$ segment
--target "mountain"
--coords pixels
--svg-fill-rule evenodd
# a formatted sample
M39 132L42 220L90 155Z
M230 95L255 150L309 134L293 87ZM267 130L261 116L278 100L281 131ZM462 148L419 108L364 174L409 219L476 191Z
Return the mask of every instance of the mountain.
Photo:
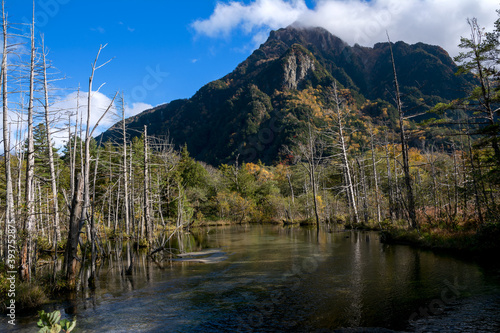
M233 161L239 156L239 161L251 162L259 159L265 163L271 163L277 159L282 145L286 144L304 128L307 120L312 118L319 120L318 116L327 105L328 90L335 79L350 99L350 106L375 119L394 116L394 109L392 105L393 75L389 43L378 43L372 47L350 46L323 28L290 27L270 32L269 38L231 73L204 86L190 99L176 100L143 112L125 120L130 136L140 135L144 125L148 125L148 134L156 136L167 136L178 145L187 144L192 157L216 165ZM404 97L405 107L409 110L424 111L439 103L462 97L465 90L471 86L472 77L454 75L457 67L446 51L440 47L419 43L412 45L397 41L393 48L399 83ZM121 137L121 123L117 123L101 135L103 141ZM382 113L387 109L391 110L388 115Z

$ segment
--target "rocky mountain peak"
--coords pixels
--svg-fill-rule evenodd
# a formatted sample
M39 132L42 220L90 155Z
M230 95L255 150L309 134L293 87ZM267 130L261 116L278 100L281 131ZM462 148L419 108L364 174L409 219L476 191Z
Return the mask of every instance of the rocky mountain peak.
M340 52L349 45L325 29L320 27L303 27L295 24L285 28L271 32L270 36L267 42L272 42L272 40L277 40L286 44L290 47L294 44L299 44L305 46L311 45L320 50L328 51L337 50L335 51Z
M193 157L212 164L229 163L239 157L240 161L250 162L259 159L265 163L273 163L278 158L280 149L302 131L305 119L315 118L313 110L322 110L322 98L328 93L328 88L334 80L353 97L353 104L360 110L367 105L373 105L367 113L371 117L377 118L392 103L393 75L388 43L380 43L372 47L350 46L323 28L307 28L294 25L271 32L269 38L232 72L220 79L205 85L191 99L174 101L128 119L126 124L131 136L140 135L144 125L148 125L148 133L161 136L168 132L171 138L178 146L186 143ZM419 43L412 45L397 41L393 47L399 82L407 108L419 111L428 110L438 103L462 97L461 93L471 85L472 78L454 75L457 67L447 53L440 47ZM102 135L103 142L121 133L121 126L116 125Z

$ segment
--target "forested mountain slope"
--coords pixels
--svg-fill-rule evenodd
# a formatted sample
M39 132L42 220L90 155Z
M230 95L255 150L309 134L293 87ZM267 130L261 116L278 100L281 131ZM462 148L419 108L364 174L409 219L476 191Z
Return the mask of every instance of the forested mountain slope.
M271 33L268 39L231 73L204 86L190 99L176 100L141 113L126 120L127 128L131 136L139 136L146 124L149 134L155 136L168 136L178 146L187 145L192 157L215 165L238 160L248 162L260 160L268 164L280 158L280 149L302 130L310 119L318 128L323 125L321 120L325 110L329 108L332 82L336 80L340 85L343 94L349 101L350 108L376 121L388 123L394 122L395 112L393 105L393 73L388 43L378 43L372 48L356 45L350 46L322 28L303 28L291 26ZM403 42L398 42L393 45L395 61L406 110L412 113L423 112L433 107L436 103L449 101L464 96L466 88L471 86L472 76L455 76L457 67L446 51L439 47L420 43L409 45ZM121 136L121 122L102 134L103 142Z

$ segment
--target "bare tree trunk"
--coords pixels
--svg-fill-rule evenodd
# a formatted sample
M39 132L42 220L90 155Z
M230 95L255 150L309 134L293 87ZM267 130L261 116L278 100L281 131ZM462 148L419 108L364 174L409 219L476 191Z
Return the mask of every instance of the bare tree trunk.
M147 127L145 124L144 129L144 219L146 231L146 236L149 247L152 243L152 234L150 213L149 192L149 173L148 144Z
M75 287L76 271L76 257L79 238L79 233L86 221L87 223L87 231L88 239L94 248L96 242L94 219L89 219L88 209L90 208L90 143L94 130L98 127L99 123L110 109L113 104L117 94L113 98L108 106L94 126L91 131L90 126L91 101L92 93L92 84L95 71L106 64L106 63L97 67L97 63L100 53L105 46L101 46L94 61L89 79L89 85L86 124L84 158L82 152L82 147L80 147L81 153L82 167L83 175L79 174L73 196L67 249L65 259L67 278L70 287ZM95 254L95 249L93 249L93 258Z
M121 99L122 105L122 118L123 140L123 167L124 189L124 199L125 227L127 236L129 236L130 232L129 204L128 193L128 187L129 189L128 183L127 160L127 138L126 133L125 112L123 94Z
M396 101L399 117L400 132L402 148L403 162L403 167L407 197L408 202L407 204L407 208L410 220L411 227L418 230L418 223L416 218L415 203L410 172L407 137L406 139L404 120L404 114L402 109L402 105L400 92L393 52L391 42L388 36L389 41L389 45L391 54L391 60L393 68L394 80L395 87L396 91Z
M379 225L380 228L381 226L381 213L380 200L380 196L378 182L378 177L376 165L375 153L374 136L372 126L370 123L370 127L371 149L371 153L373 174L375 191L376 206L377 212L377 221Z
M91 239L91 270L89 280L89 285L91 288L95 288L96 261L97 259L97 234L95 216L95 208L96 202L95 197L96 189L97 173L99 161L99 155L98 153L95 163L94 170L93 187L92 194L93 192L92 205L92 209L90 221L92 238Z
M79 136L80 140L78 140L79 145L78 145L80 156L80 171L83 172L84 170L84 140L82 139L83 133L83 112L80 113L79 130Z
M32 233L35 220L34 193L34 169L35 165L33 129L34 95L35 60L35 49L34 22L34 7L33 9L33 19L31 29L31 56L29 82L29 93L27 121L28 123L26 165L25 199L26 209L26 217L24 227L25 232L21 254L21 262L20 267L21 279L27 282L30 278L30 259Z
M456 220L458 214L459 196L459 175L458 164L457 160L456 153L455 145L453 143L453 154L454 174L454 216Z
M366 181L365 168L364 164L364 160L362 160L363 163L360 162L359 159L356 159L360 172L360 176L363 201L363 211L364 223L367 224L369 219L368 212L367 196Z
M73 197L75 189L75 177L76 173L75 172L76 168L77 142L78 142L77 138L80 137L79 134L81 135L81 130L78 134L78 129L79 105L79 101L80 91L78 88L77 95L77 102L75 122L75 129L73 147L71 147L71 132L69 135L69 147L68 147L70 154L70 189L71 197ZM69 118L69 128L71 128L71 115ZM83 157L80 153L81 159ZM81 139L80 142L81 144Z
M432 178L433 190L434 212L434 220L437 221L439 213L438 191L438 183L434 157L434 147L432 147L432 149L430 153L430 158L429 160L431 168L431 174Z
M16 197L14 201L16 221L22 222L22 209L21 209L23 202L23 194L22 185L23 181L22 176L24 164L25 156L25 150L22 144L23 140L21 131L22 123L22 116L18 115L16 140L14 145L15 149L15 156L17 161L16 174L16 186L17 190ZM21 99L21 105L20 109L24 111L24 105ZM9 123L9 132L11 132L10 127L11 126Z
M21 208L23 200L23 194L22 185L23 181L22 177L23 171L25 152L24 148L21 143L23 140L21 137L21 126L22 118L18 115L17 127L16 131L17 135L16 136L14 145L10 144L11 150L10 149L11 154L9 154L11 160L15 157L17 162L14 170L16 174L14 178L12 167L11 165L13 183L15 180L15 186L16 190L14 193L14 216L16 221L20 222L22 221L21 212ZM11 137L8 139L12 139L12 133L11 128L12 124L8 124L8 132L11 133ZM25 109L21 105L20 110ZM19 222L18 225L19 228Z
M291 180L291 172L286 171L286 178L287 178L291 193L291 205L289 202L289 218L291 223L293 224L293 219L295 207L294 202L295 204L294 197L294 193L293 186Z
M45 197L45 201L46 205L44 210L43 203L43 193L40 182L36 181L35 201L38 203L38 207L36 207L38 214L41 218L35 219L35 223L38 222L39 224L42 237L45 238L46 236L45 228L49 229L50 223L49 224L50 218L50 212L48 198L49 198L48 191ZM50 232L49 234L49 243L50 241ZM45 219L45 224L43 223Z
M286 175L290 189L291 193L291 200L293 204L294 202L294 192L291 180L291 173L289 172L287 172Z
M113 194L111 191L107 199L108 203L107 218L107 226L109 230L111 227L111 218L112 210ZM111 166L112 166L112 156L113 155L109 154L109 179L112 184L113 182L113 170ZM115 229L114 232L116 231Z
M7 20L4 5L4 1L2 1L3 37L3 51L1 69L2 93L3 129L4 158L5 166L6 188L6 215L4 227L4 240L3 238L5 262L7 262L8 254L8 242L7 238L8 232L8 228L16 228L16 221L14 211L14 206L13 185L11 163L10 128L8 121L8 89L7 84L8 78L7 55L8 51L7 26ZM13 270L14 266L9 269Z
M83 207L83 201L84 181L82 175L79 173L77 177L74 197L73 195L71 210L69 223L69 227L67 243L65 255L65 260L66 278L70 288L75 288L76 283L78 258L77 253L78 248L80 231L82 226L81 219Z
M338 119L339 131L339 138L341 150L341 155L346 177L347 193L349 202L350 202L353 213L354 223L359 223L359 219L356 202L354 191L354 188L352 180L350 167L348 159L347 150L343 130L343 118L336 84L334 82L333 88L335 103L335 108L337 115Z
M43 45L43 38L42 40L42 49L43 65L44 87L44 95L45 99L44 110L46 130L46 136L48 148L49 162L49 167L50 171L52 192L54 213L54 226L56 235L56 239L61 239L60 225L57 184L53 152L52 147L52 143L49 116L49 97L48 92L47 69L45 49ZM57 247L56 242L53 246Z
M90 142L91 138L90 133L90 126L91 108L92 94L93 80L97 62L100 53L102 49L102 46L99 50L94 62L92 66L91 74L89 78L89 84L87 100L87 113L86 124L84 156L80 157L83 159L83 167L84 191L84 200L81 219L89 224L88 215L88 210L90 206ZM90 242L92 242L92 234L88 224L87 230L87 234Z
M129 210L131 217L131 222L132 234L134 234L136 229L135 224L135 206L134 204L135 200L134 191L132 190L130 194L130 206ZM130 157L129 161L130 165L129 170L129 177L131 184L131 189L134 189L133 167L132 148L133 147L130 147Z
M83 167L84 187L84 203L82 211L82 220L89 223L88 214L88 210L90 206L90 142L94 131L98 126L99 123L110 109L113 104L117 94L113 98L107 108L94 126L92 130L90 130L91 125L90 124L91 111L92 91L94 75L96 70L102 67L109 62L109 61L97 67L97 63L100 54L106 45L101 45L92 66L91 74L89 78L89 84L87 100L87 116L86 121L85 144L85 148L84 152L85 154ZM92 232L87 232L90 241L92 242Z
M177 208L177 219L176 226L179 227L183 224L183 200L181 184L178 181L177 185L178 189Z
M392 176L390 160L389 147L388 149L389 143L387 133L386 134L386 144L384 145L386 156L387 171L388 191L388 197L389 201L388 205L391 222L394 222L395 217L394 204L394 194L392 180Z
M316 172L316 146L315 140L313 137L311 129L311 125L309 122L309 136L308 140L310 156L311 157L307 159L310 161L309 172L311 184L313 192L313 199L315 219L316 221L317 232L319 232L319 226L320 222L318 209L317 196Z
M72 140L71 123L71 114L69 114L68 117L68 142L67 146L69 157L70 178L70 192L71 198L72 198L74 190L74 172L75 172L73 160L73 156L76 152L72 149L71 138ZM75 130L74 139L76 142L76 132Z
M471 137L472 136L468 135L468 148L470 156L470 160L472 177L474 193L475 200L475 204L477 215L481 224L485 221L484 220L481 207L481 202L479 194L477 176L477 172L476 167L474 162L474 158L471 141Z
M117 235L118 227L118 218L120 203L120 193L121 183L121 179L118 179L118 185L116 195L116 202L114 212L114 220L113 222L114 234Z
M396 145L394 141L394 137L393 136L392 146L393 150L394 170L394 188L395 192L394 193L395 213L396 217L399 221L403 216L402 208L403 202L400 185L399 184L398 163L396 151Z

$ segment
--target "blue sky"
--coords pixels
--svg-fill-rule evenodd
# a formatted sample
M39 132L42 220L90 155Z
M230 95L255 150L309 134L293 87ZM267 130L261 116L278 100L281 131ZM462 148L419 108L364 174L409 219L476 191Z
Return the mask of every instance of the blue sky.
M65 89L67 96L72 96L78 85L85 93L92 63L100 44L108 44L101 54L101 61L114 59L95 74L95 87L107 83L100 91L103 103L117 91L125 93L129 116L145 108L158 105L179 98L189 98L205 84L230 72L266 39L270 30L284 27L296 21L308 26L322 26L351 44L357 43L368 46L385 40L385 30L389 32L393 41L404 40L410 43L421 41L442 46L452 54L456 54L460 36L468 34L467 17L477 17L481 25L491 27L496 17L495 9L500 8L497 0L370 0L247 0L243 1L213 0L191 0L183 1L160 0L35 0L36 8L37 32L44 34L50 60L66 79L56 84ZM26 22L31 20L32 0L5 0L10 22Z
M36 17L39 22L37 30L43 32L50 59L60 72L68 78L58 84L74 90L80 83L85 92L92 63L101 44L108 44L100 56L103 61L113 58L111 62L96 73L96 84L107 82L101 91L109 96L117 90L122 91L136 102L142 102L155 105L167 102L173 99L190 97L202 85L227 73L249 54L249 50L241 51L236 49L238 44L229 40L216 40L198 35L190 25L197 19L209 16L215 5L214 1L143 1L121 0L112 1L74 0L47 0L36 2ZM31 0L7 0L6 6L11 22L17 22L31 19ZM157 78L147 80L151 73L156 73ZM52 4L48 11L44 3ZM148 89L143 89L144 80Z

